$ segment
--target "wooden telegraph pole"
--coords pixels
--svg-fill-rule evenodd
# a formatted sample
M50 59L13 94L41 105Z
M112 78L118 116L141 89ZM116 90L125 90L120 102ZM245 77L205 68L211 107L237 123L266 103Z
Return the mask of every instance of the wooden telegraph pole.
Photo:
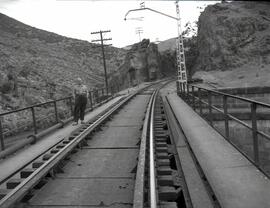
M108 41L113 39L111 38L104 39L103 36L103 34L106 33L111 32L110 30L104 31L100 31L102 30L95 32L91 32L91 34L100 34L100 39L93 40L90 42L100 42L101 44L102 51L103 61L104 68L105 80L105 84L107 96L109 92L108 87L107 71L106 66L106 61L105 57L104 46L108 46L112 44L110 44L104 45L104 41Z

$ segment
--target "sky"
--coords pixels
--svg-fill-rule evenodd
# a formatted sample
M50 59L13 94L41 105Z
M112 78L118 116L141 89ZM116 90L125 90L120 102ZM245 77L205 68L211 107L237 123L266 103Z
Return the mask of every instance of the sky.
M116 47L122 47L133 44L140 41L140 39L147 38L151 41L162 41L177 36L177 21L159 14L147 10L134 12L129 13L125 22L124 18L126 13L130 10L140 8L140 4L143 0L125 0L119 1L109 0L105 1L97 0L0 0L0 12L31 26L69 37L86 40L90 42L95 39L99 39L99 36L90 33L102 30L110 30L111 32L105 34L105 38L113 38L105 43L110 44ZM179 1L181 21L182 27L188 22L197 21L200 13L206 5L218 3L216 1ZM175 1L170 1L145 1L145 6L172 16L176 17ZM136 33L139 27L142 32L141 34Z

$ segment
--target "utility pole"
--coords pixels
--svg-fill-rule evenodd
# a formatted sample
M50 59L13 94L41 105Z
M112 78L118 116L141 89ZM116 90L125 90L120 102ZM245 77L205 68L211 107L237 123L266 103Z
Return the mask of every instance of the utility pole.
M105 80L105 84L107 96L109 91L108 88L108 81L107 76L106 61L105 57L104 46L108 46L112 44L110 44L104 45L104 41L108 41L113 39L111 38L106 38L108 39L103 38L103 34L106 33L111 32L110 30L102 31L101 30L96 32L91 32L91 34L100 34L100 39L93 40L90 42L100 42L101 44L102 51L103 61L104 68Z
M124 20L127 20L127 16L132 12L140 11L144 10L148 10L170 18L176 20L177 22L178 37L176 42L177 62L177 91L181 90L184 90L185 86L187 86L187 77L185 61L184 46L182 33L181 24L180 13L180 9L178 3L179 0L176 0L175 5L176 3L176 9L177 17L172 16L156 10L149 8L145 7L144 2L139 9L133 9L128 11L125 15Z
M178 0L175 2L176 6L177 19L178 37L176 42L177 48L176 47L177 57L177 93L180 89L181 93L184 89L185 91L185 85L187 88L187 73L185 61L184 45L182 31L181 24L180 11L178 3Z
M138 34L139 36L139 40L141 43L141 35L140 35L141 33L142 35L143 31L142 27L137 27L136 30L136 34Z

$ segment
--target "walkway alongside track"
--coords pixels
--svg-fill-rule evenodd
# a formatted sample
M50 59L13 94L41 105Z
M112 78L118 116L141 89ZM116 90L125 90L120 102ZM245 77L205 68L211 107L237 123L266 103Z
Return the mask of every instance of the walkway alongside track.
M56 132L54 132L50 134L41 140L36 143L36 144L28 146L5 159L1 160L0 161L0 165L1 169L0 174L0 181L2 181L12 173L16 171L22 167L25 164L29 162L38 156L42 152L46 151L49 147L53 146L62 140L79 127L77 126L73 126L70 124L59 130ZM101 106L89 113L85 116L85 120L87 121L93 118L100 113L111 106L112 105L124 97L120 96L122 97L117 97L102 106Z
M211 127L182 100L175 94L170 94L168 97L169 102L176 117L183 130L185 136L204 173L206 178L214 192L221 206L225 208L256 208L254 207L266 208L270 208L270 199L269 195L270 191L270 180L262 173L246 158Z
M55 179L50 181L46 186L29 201L27 207L39 206L52 207L80 206L95 207L131 207L133 202L134 178L136 171L137 158L139 148L138 144L141 132L141 128L145 109L150 95L137 95L133 100L116 114L111 121L106 123L99 132L89 139L86 145L82 150L71 156L63 169L64 173L58 174Z

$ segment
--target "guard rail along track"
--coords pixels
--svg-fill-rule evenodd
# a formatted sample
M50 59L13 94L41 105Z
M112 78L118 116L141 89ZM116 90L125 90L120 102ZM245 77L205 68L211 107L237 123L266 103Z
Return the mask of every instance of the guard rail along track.
M41 153L39 156L19 170L0 182L1 189L0 190L0 208L13 207L17 203L31 196L32 190L45 182L48 175L52 177L60 171L64 163L65 158L74 151L76 151L75 149L84 145L88 135L95 131L101 125L120 109L126 103L137 94L145 89L144 89L132 94L126 98L118 102L112 107L104 111L99 115L82 126L76 130L67 138L65 138L56 144L46 151ZM4 185L6 188L2 189Z
M136 179L133 204L133 208L187 208L198 207L195 201L191 198L189 193L195 191L197 196L197 201L200 200L203 207L211 208L214 207L218 208L219 206L218 202L216 202L214 194L210 187L204 189L199 186L205 187L209 186L201 170L200 175L192 176L192 180L198 181L201 185L194 187L188 186L185 177L181 164L182 162L184 163L182 155L177 152L177 145L179 145L179 138L182 142L181 147L187 148L188 165L193 166L188 168L190 171L197 172L200 167L191 151L189 150L188 145L184 139L181 128L177 122L173 112L167 100L164 96L160 95L159 91L162 87L161 85L153 94L151 98L145 115L144 126L142 134Z
M181 207L185 207L184 202L183 194L179 180L177 182L177 177L179 174L175 165L175 159L172 153L172 147L170 150L170 145L172 144L169 130L162 99L158 94L161 86L152 95L146 112L140 147L140 153L138 165L134 195L133 207L138 208L149 207L153 208L162 207L174 208Z
M159 94L159 90L169 82L161 82L156 85L154 90L146 91L143 89L138 92L131 95L115 104L114 106L108 109L73 132L69 137L65 138L40 155L21 169L0 183L0 188L4 186L7 187L0 190L0 208L15 207L22 202L26 202L34 196L36 189L40 189L39 192L43 191L41 187L53 178L57 177L58 173L61 173L68 157L72 154L83 149L87 145L87 141L107 122L112 120L112 116L119 112L121 107L125 105L138 94L151 94L144 116L142 130L139 143L138 158L137 166L134 172L135 176L133 195L133 201L130 203L122 203L128 207L141 208L146 207L173 208L192 207L189 194L186 183L175 146L174 137L180 136L175 134L175 129L181 129L176 125L172 126L174 118L169 111L170 107ZM210 202L211 206L215 204L214 195L209 188L207 195L213 195L213 200ZM204 174L194 180L202 180ZM100 207L108 207L101 202Z

